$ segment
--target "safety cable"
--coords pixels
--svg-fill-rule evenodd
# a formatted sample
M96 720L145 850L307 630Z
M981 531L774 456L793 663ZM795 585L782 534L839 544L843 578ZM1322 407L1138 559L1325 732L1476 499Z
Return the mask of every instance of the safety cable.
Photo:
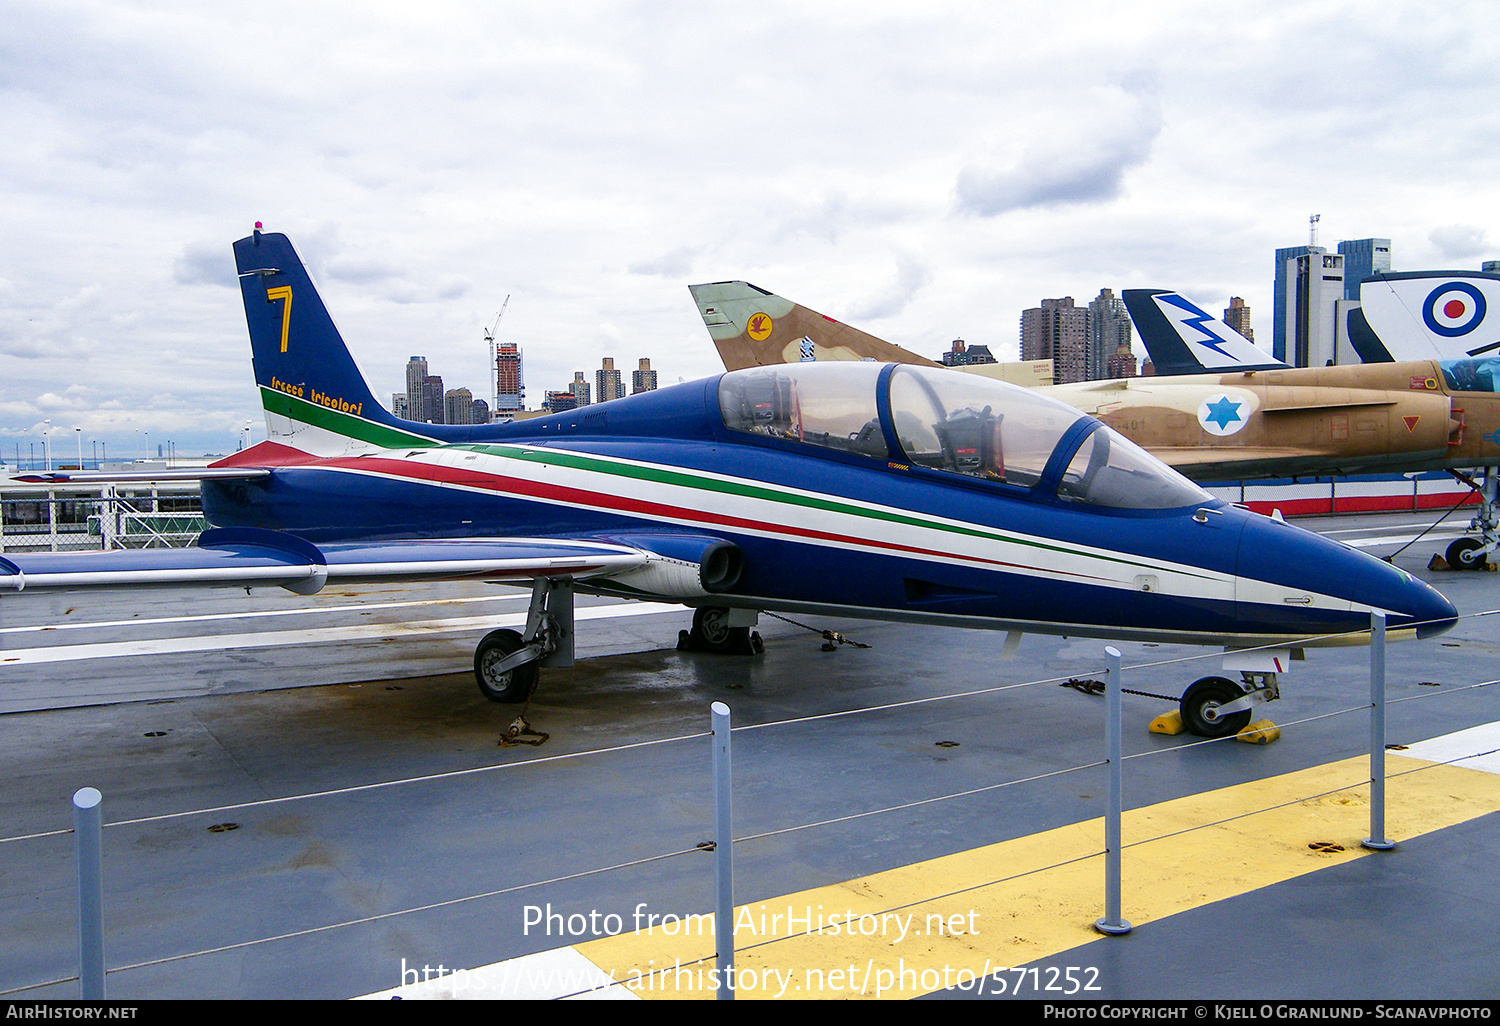
M1387 562L1391 562L1407 548L1414 544L1463 506L1468 503L1472 494L1479 492L1479 488L1470 480L1460 477L1460 481L1470 487L1471 491L1470 495L1466 495L1440 518L1396 551L1383 559Z

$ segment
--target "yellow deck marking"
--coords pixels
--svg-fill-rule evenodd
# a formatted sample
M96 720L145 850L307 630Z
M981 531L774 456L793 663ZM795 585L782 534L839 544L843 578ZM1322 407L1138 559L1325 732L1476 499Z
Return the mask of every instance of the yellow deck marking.
M955 985L974 990L976 978L1053 955L1100 938L1091 925L1103 914L1103 819L1082 823L737 908L736 997L846 998L867 997L909 998ZM1401 854L1368 852L1359 845L1369 834L1368 758L1360 757L1133 810L1124 814L1122 913L1134 927L1360 857L1401 858ZM640 997L712 998L713 937L697 935L695 918L693 936L667 935L658 919L653 929L636 931L627 914L624 933L575 945L587 958ZM1500 810L1500 776L1390 754L1388 761L1386 834L1397 843ZM850 913L886 918L863 921L871 936L849 935L842 921ZM1344 846L1343 852L1314 852L1307 845L1321 840ZM825 927L837 915L840 931L816 933L821 913ZM647 909L644 914L699 913L703 909ZM893 915L911 916L904 938ZM1221 825L1169 835L1229 818ZM1325 798L1301 797L1341 789ZM788 914L802 921L787 929Z

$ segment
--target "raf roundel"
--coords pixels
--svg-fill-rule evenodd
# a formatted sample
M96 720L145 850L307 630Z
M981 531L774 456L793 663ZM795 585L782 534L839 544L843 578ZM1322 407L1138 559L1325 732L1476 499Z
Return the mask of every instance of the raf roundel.
M1476 329L1484 319L1486 312L1486 301L1481 291L1473 285L1463 282L1449 282L1438 286L1429 293L1423 305L1422 316L1427 327L1436 334L1446 337L1458 337L1469 333Z

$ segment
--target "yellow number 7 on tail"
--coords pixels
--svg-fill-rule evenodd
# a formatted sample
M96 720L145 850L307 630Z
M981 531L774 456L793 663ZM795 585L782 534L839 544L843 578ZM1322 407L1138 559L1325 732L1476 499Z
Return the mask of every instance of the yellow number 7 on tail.
M287 352L290 315L292 300L292 290L290 286L280 286L267 289L267 302L273 302L278 299L285 299L283 307L280 352Z

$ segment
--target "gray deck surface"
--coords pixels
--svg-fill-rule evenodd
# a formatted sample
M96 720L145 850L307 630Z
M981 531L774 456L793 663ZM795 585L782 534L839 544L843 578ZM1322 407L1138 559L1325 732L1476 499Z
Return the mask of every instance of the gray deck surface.
M1096 762L1102 757L1101 700L1050 684L835 718L802 718L1043 678L1100 675L1103 642L1027 636L1013 661L998 660L1004 634L890 624L817 620L873 647L822 652L819 637L763 616L764 655L724 658L672 650L686 612L580 619L578 666L545 673L527 715L552 738L542 747L498 748L497 737L517 711L480 698L468 670L476 637L525 613L522 590L453 585L326 593L311 601L276 592L181 590L0 599L0 839L68 828L70 794L87 785L103 791L106 823L304 794L316 797L105 828L108 994L113 998L346 998L398 986L403 963L474 967L569 942L524 929L524 909L708 911L712 903L712 860L701 853L564 879L692 846L711 837L707 731L710 702L728 703L736 726L802 721L735 734L736 837ZM1192 911L1057 956L1050 964L1100 966L1101 997L1500 997L1500 973L1486 929L1500 918L1500 816L1487 816L1373 857ZM1099 816L1105 791L1099 770L1085 770L995 792L738 844L736 899L745 904ZM1126 696L1125 751L1163 753L1128 765L1127 805L1138 806L1359 755L1368 741L1364 712L1300 724L1271 746L1193 746L1143 729L1170 702ZM0 841L0 990L25 998L75 998L75 971L72 837ZM1405 744L1500 719L1500 688L1442 692L1500 676L1500 617L1468 620L1439 640L1390 647L1390 696L1424 698L1392 707L1388 740ZM1267 712L1280 724L1365 703L1368 657L1362 649L1310 651ZM1500 607L1500 574L1425 571L1450 532L1408 548L1397 564L1433 582L1466 613ZM1126 686L1173 696L1218 664L1130 672L1130 665L1204 650L1125 644ZM1368 549L1382 555L1416 532L1420 518L1383 516L1302 522L1355 539L1393 538ZM214 638L197 650L132 655L80 646L194 637ZM477 769L484 771L339 794L338 789ZM38 647L53 661L23 661Z

